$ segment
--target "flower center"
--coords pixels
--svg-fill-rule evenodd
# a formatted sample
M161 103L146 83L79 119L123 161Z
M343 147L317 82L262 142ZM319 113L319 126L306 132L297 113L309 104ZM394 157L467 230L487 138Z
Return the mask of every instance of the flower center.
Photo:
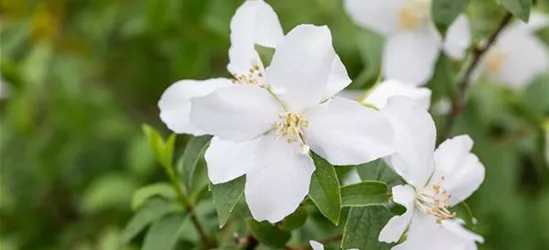
M234 84L239 84L256 85L260 87L262 87L266 84L262 83L264 82L263 73L261 69L257 64L253 64L253 66L249 69L247 73L241 74L235 74L233 75L233 79L230 81Z
M493 75L498 74L501 69L503 65L503 63L506 59L507 57L506 53L499 48L497 47L493 47L487 52L485 61L484 62L487 73Z
M302 118L299 113L291 112L287 112L279 115L280 118L273 127L276 129L276 139L286 138L288 143L300 142L301 146L305 146L301 138L305 136L305 133L303 129L308 127L309 122Z
M400 9L398 17L398 26L403 29L409 30L417 28L421 26L424 22L428 20L430 11L430 0L411 0L407 5Z
M436 222L440 224L442 221L450 219L456 217L456 213L448 210L451 206L448 201L452 197L448 192L441 187L441 182L444 181L444 177L441 177L441 181L426 187L418 191L416 197L416 206L425 213L433 215L437 217Z

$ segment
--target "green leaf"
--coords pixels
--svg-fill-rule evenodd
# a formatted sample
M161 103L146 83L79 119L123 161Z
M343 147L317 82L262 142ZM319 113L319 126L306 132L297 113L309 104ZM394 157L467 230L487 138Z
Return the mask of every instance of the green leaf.
M316 167L316 169L312 177L310 187L309 196L318 208L322 214L336 225L338 226L341 212L341 198L339 182L336 172L333 166L325 160L312 152L312 157Z
M203 155L211 140L211 136L205 135L206 136L194 137L187 143L185 150L181 159L182 169L181 169L184 181L185 186L187 190L191 190L192 183L197 165L199 161Z
M279 228L284 231L289 232L296 229L300 228L306 221L308 216L307 210L302 206L299 206L296 211L289 215L282 221L278 224Z
M119 207L125 209L126 209L131 200L130 194L134 193L138 186L135 181L123 174L117 173L108 173L103 176L97 177L90 183L87 189L81 198L81 207L84 212L90 213L94 213L101 210L105 210Z
M133 196L132 203L132 210L136 210L140 208L143 204L146 201L150 198L155 196L159 196L169 200L173 200L177 198L177 195L174 190L172 185L168 183L156 183L142 187L135 192Z
M341 192L342 202L343 206L361 206L380 205L385 203L389 201L388 194L387 186L385 183L377 181L367 181L359 183L345 186L341 187Z
M510 12L515 16L521 19L525 22L528 22L530 14L530 10L532 6L532 0L500 0L500 3Z
M378 159L378 160L364 164L358 165L356 168L362 180L375 180L384 182L388 187L392 187L396 185L404 184L404 182L400 176L385 163L382 159Z
M347 220L344 231L343 239L341 245L341 249L349 249L353 248L360 249L373 249L380 250L391 249L392 245L378 241L378 237L381 230L392 216L391 212L384 206L370 206L366 207L351 207Z
M267 222L258 222L250 218L247 221L247 223L249 228L254 237L260 242L270 247L277 248L283 248L290 238L291 234L289 232L285 232L280 230L276 227Z
M182 226L185 219L185 214L176 213L165 217L153 223L146 234L142 249L143 250L165 250L174 249L176 243L180 235L180 230Z
M175 143L176 138L175 134L171 134L165 142L162 137L155 129L145 123L142 127L145 134L148 138L150 147L154 154L158 162L164 167L171 166L173 158L173 154Z
M162 137L155 129L150 126L146 124L143 124L142 127L143 132L144 132L148 139L149 143L149 145L155 156L158 162L162 163L164 160L163 161L163 156L164 142Z
M473 229L475 225L471 209L469 207L465 202L463 202L458 205L452 208L451 210L452 212L456 212L458 217L460 218L465 222L465 226L470 229Z
M216 207L220 229L224 226L228 219L235 206L242 195L244 191L245 181L245 176L243 176L229 182L215 185L211 184L211 189L213 196L213 201Z
M431 8L434 23L442 34L445 34L448 28L462 12L464 12L471 0L433 0Z
M172 208L169 202L161 199L149 199L133 216L128 223L124 229L121 236L122 242L127 243L146 227L150 224L159 219L171 211Z

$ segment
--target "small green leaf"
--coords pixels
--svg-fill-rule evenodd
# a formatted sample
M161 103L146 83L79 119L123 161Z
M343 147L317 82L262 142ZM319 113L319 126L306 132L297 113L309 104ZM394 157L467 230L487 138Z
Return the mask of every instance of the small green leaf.
M186 146L185 150L181 159L182 169L181 168L185 186L187 190L191 190L192 181L195 173L196 167L200 159L202 158L205 151L208 146L212 136L206 135L205 136L195 137L190 140Z
M448 28L462 12L464 12L471 0L433 0L432 4L431 9L433 20L435 24L441 33L445 34Z
M176 243L180 235L180 231L182 227L183 223L185 219L185 215L180 213L176 213L167 216L153 223L149 229L145 237L143 245L142 250L167 250L174 249Z
M127 243L146 227L150 224L159 219L171 211L172 208L169 202L161 199L153 199L148 200L133 216L128 223L124 229L121 236L122 242Z
M339 182L336 172L333 166L325 160L313 153L312 156L316 169L312 177L310 187L309 196L324 216L330 220L336 225L338 225L341 212L341 198Z
M458 217L462 219L465 223L465 226L470 229L473 229L475 225L472 213L468 205L464 202L463 202L458 205L452 208L451 211L456 212Z
M219 227L222 228L225 224L238 201L242 195L244 191L245 181L245 176L243 176L229 182L215 185L211 184L211 189L213 196L213 201L216 207L219 223Z
M278 224L279 228L284 231L289 232L296 229L300 228L306 221L308 216L307 210L302 206L301 206L295 211L289 215L282 221Z
M525 22L528 22L530 14L530 10L532 6L532 0L500 0L500 3L510 12L515 16L521 19Z
M290 238L291 234L289 232L285 232L280 230L276 227L267 222L258 222L250 218L247 221L247 223L249 228L254 237L260 242L270 247L277 248L283 248Z
M150 198L155 196L159 196L165 198L169 200L173 200L177 198L177 195L174 190L172 186L168 183L156 183L142 187L135 192L133 196L132 203L132 210L136 210L140 208L144 203L146 201Z
M387 193L387 186L385 183L377 181L367 181L359 183L345 186L341 187L341 192L342 202L343 206L361 206L380 205L385 203L389 201Z
M144 132L148 139L149 143L149 145L155 156L158 162L162 163L164 160L163 152L164 150L164 142L162 137L155 129L150 126L146 124L143 124L142 127L143 132Z
M158 162L164 167L171 166L173 158L173 154L175 143L176 138L175 134L171 134L165 142L162 137L155 129L145 123L142 127L144 132L148 138L150 147L154 154Z
M380 242L378 240L379 233L392 216L391 212L385 206L370 206L366 207L355 207L351 208L345 226L343 238L341 245L341 249L350 249L354 248L359 249L373 249L380 250L391 249L391 244Z

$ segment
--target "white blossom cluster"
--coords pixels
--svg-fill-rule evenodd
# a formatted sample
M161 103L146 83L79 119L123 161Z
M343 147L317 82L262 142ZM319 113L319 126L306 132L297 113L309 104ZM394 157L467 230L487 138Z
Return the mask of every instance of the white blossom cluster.
M436 29L430 16L430 0L345 0L345 8L355 22L386 37L382 63L384 80L359 101L335 96L352 82L333 46L331 33L327 26L298 25L285 35L274 9L262 0L247 0L235 13L230 24L230 42L228 70L233 77L202 80L180 80L166 90L159 101L160 117L170 130L181 134L214 135L205 155L210 181L214 184L225 183L246 174L245 197L254 220L276 223L294 212L309 192L310 180L315 169L310 150L334 165L357 165L381 158L408 183L392 187L392 200L406 208L406 212L389 220L379 235L379 242L399 243L392 249L475 249L483 238L465 229L462 222L449 208L467 199L484 182L485 168L472 152L473 140L466 134L446 140L436 148L436 127L429 112L431 91L423 86L433 75L436 61L441 52L454 59L463 59L471 43L469 23L465 15L459 16L449 29L445 39ZM482 60L476 75L484 74L514 87L520 87L539 72L548 68L548 50L531 34L548 23L547 18L534 14L531 24L518 23L507 28ZM275 49L272 61L263 63L256 49L256 45ZM312 242L314 249L323 249L319 243Z

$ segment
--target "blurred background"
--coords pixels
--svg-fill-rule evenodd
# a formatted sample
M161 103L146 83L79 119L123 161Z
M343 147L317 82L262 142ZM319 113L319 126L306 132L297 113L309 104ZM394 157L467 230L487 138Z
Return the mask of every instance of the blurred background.
M158 118L157 101L164 90L178 79L203 79L229 76L226 70L230 18L243 0L0 0L1 55L0 136L0 242L2 250L27 249L120 249L117 243L121 230L131 215L130 201L134 190L145 184L167 179L156 163L140 127L142 123L148 123L166 134L170 133ZM484 79L471 87L467 108L452 134L469 133L475 140L475 152L487 167L486 181L468 202L478 222L476 230L487 239L481 249L520 249L549 250L549 167L545 155L547 145L544 124L549 118L549 71L534 80L523 92L512 91L495 82ZM380 56L383 40L373 33L356 27L342 9L340 0L268 0L278 14L286 33L300 23L327 24L333 33L335 47L354 82L350 88L366 89L375 82L380 70ZM482 40L494 29L505 11L493 0L472 0L467 12L472 22L475 42ZM449 71L438 74L430 84L434 91L434 103L449 93L442 84L443 79L453 79L459 72L459 62L452 62ZM432 112L439 122L444 108L435 103ZM549 13L549 1L538 1L537 10ZM538 33L541 39L549 44L549 28ZM179 136L180 145L187 139Z

